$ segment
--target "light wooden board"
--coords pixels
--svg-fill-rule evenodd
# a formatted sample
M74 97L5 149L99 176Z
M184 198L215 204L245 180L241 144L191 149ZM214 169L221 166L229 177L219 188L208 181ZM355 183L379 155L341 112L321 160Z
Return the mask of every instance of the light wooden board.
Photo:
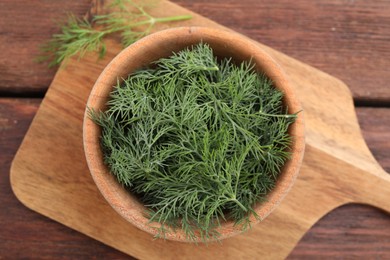
M11 185L18 199L31 209L135 257L145 259L165 258L169 259L178 258L267 258L278 259L286 257L306 231L326 213L343 204L351 202L361 202L376 206L390 213L390 177L381 168L372 156L361 135L349 89L342 82L326 74L259 43L285 70L303 105L306 125L306 151L300 174L294 186L278 208L265 220L244 234L224 240L221 244L213 243L206 246L159 240L155 240L148 234L135 228L120 217L106 202L96 188L89 173L85 160L82 143L82 122L86 101L93 84L104 67L122 48L116 41L110 40L106 59L96 62L96 55L89 55L80 61L72 60L63 68L58 71L34 120L13 162L11 170ZM158 16L192 13L170 2L161 1L151 12ZM194 13L194 17L191 21L160 25L156 30L174 26L205 26L222 28L221 26Z

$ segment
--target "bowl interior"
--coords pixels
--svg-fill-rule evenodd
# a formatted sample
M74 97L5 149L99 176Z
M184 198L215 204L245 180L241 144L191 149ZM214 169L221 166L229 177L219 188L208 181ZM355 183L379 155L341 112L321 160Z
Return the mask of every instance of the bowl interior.
M104 111L111 91L119 78L126 78L128 74L136 70L149 65L154 61L164 57L169 57L172 53L201 42L208 43L217 57L230 57L237 63L251 59L255 65L256 70L267 75L274 83L277 88L284 92L284 102L288 109L289 113L295 113L302 110L300 105L294 94L286 77L279 65L260 47L250 40L240 35L230 32L206 28L192 27L182 27L159 32L148 36L131 45L116 56L100 75L91 92L86 106L97 111ZM108 167L103 162L103 156L100 146L100 128L91 121L86 114L84 121L84 146L87 162L94 181L105 198L114 209L124 218L139 228L156 236L158 223L148 223L148 218L144 215L145 207L139 202L137 198L120 185L109 171ZM264 219L276 206L286 194L291 187L298 173L304 150L304 135L303 114L300 113L295 123L290 126L289 133L293 138L291 149L292 154L290 159L285 165L277 181L276 186L267 196L267 201L255 206L255 210L260 219ZM225 221L219 230L222 239L241 232L240 227L235 227L233 221ZM186 241L184 232L179 231L166 233L166 239L181 241ZM252 224L260 221L252 218Z

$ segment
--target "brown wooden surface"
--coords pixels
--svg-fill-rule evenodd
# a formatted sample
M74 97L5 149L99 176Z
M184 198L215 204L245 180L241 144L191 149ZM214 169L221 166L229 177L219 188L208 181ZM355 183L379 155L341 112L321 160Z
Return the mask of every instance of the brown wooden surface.
M274 8L280 12L261 12L261 15L273 15L277 16L267 22L258 15L259 8L248 7L249 4L261 5L254 1L240 1L239 4L219 1L211 3L203 3L196 1L187 1L184 5L236 30L243 32L251 37L294 56L289 50L290 47L298 54L294 57L309 63L304 57L312 57L312 64L322 69L331 68L338 73L332 73L348 83L358 101L371 100L372 104L386 105L385 101L389 98L389 88L383 83L387 81L386 66L380 65L383 69L381 76L376 76L368 82L361 79L361 74L377 75L378 71L366 66L388 62L388 50L385 38L389 38L389 30L385 21L389 19L389 2L332 1L334 2L315 1L324 8L320 9L313 8L311 1L293 1L298 13L312 14L308 11L317 12L318 23L305 24L305 17L294 16L294 9L285 7L290 3L274 4L270 1L262 1L270 8ZM9 164L37 107L37 101L30 105L29 100L8 98L1 101L1 161L3 165L1 177L1 197L2 202L0 238L0 256L7 258L21 256L49 257L62 256L96 256L102 254L107 257L124 256L115 251L24 208L11 193L8 176ZM313 227L293 252L290 257L313 256L347 256L361 254L372 257L376 256L389 257L389 231L390 221L388 216L377 210L364 206L345 206L328 215ZM359 108L358 115L369 147L385 169L389 172L389 120L390 114L388 108ZM43 29L30 33L31 38L25 36L26 31L15 33L14 44L7 43L6 39L13 34L12 26L4 26L2 21L14 21L15 17L27 24L23 14L27 9L14 7L13 11L5 13L1 21L0 48L14 46L17 51L1 52L0 67L9 68L16 61L31 58L29 41L35 37L40 37L48 32ZM35 84L33 78L14 78L12 85L6 70L1 69L2 93L9 96L18 89L28 92L29 88L22 87ZM344 25L351 23L351 27L343 27L351 38L327 38L334 34L327 32L327 24L336 16L346 21ZM27 65L20 62L18 69L24 75L36 65L32 63ZM280 37L294 39L290 45L285 41L279 42L277 37L269 30L280 31ZM311 33L318 45L310 48L301 48L311 41ZM340 12L340 8L331 9L332 5L350 9L343 17ZM38 19L43 15L38 3L34 8ZM356 63L351 57L363 57L359 67ZM336 46L343 46L347 42L344 52L337 50ZM275 44L263 40L264 33ZM327 59L328 55L337 59L339 63ZM378 37L363 37L372 34L376 32ZM60 3L56 3L57 7L52 10L60 10ZM355 47L353 39L360 39ZM333 47L322 47L330 42ZM20 51L20 43L26 51ZM46 76L47 69L40 74ZM349 79L344 77L352 73ZM380 35L377 30L384 30ZM351 67L358 69L351 72ZM42 87L45 84L42 76ZM381 26L375 26L381 22Z
M287 0L271 1L245 0L241 1L231 0L173 0L177 3L234 30L249 36L254 39L339 78L348 85L357 100L390 103L390 89L388 85L390 78L390 50L389 46L390 36L390 4L388 0L320 0L316 1L302 0L291 1ZM56 70L47 70L44 65L37 65L32 61L38 52L38 45L46 41L51 34L58 31L58 27L53 21L64 19L64 12L71 11L79 15L87 12L90 0L70 1L57 0L53 1L35 0L31 1L15 0L3 0L0 4L0 77L2 81L0 89L15 92L45 91L49 84Z
M0 77L1 81L0 88L0 93L9 93L28 94L32 93L39 95L47 89L57 69L47 69L47 64L38 64L35 60L39 52L40 46L49 39L52 34L59 31L59 22L66 20L66 13L71 12L80 17L87 12L91 4L91 0L74 1L52 0L54 1L34 0L30 1L18 0L6 0L0 2Z

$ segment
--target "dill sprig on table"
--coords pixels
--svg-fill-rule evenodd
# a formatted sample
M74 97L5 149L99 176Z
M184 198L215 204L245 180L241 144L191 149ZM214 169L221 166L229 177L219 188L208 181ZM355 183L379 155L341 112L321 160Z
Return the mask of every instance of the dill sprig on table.
M288 114L282 102L283 93L275 88L267 77L254 71L253 64L246 62L236 65L229 59L220 60L214 57L212 49L206 44L199 44L156 62L153 67L136 71L121 83L117 84L111 94L107 110L103 112L89 110L89 117L102 128L101 145L104 155L104 161L120 183L136 194L149 210L150 222L161 222L160 236L168 228L184 230L188 239L195 239L199 236L205 240L218 237L216 230L222 220L231 219L246 228L250 225L249 219L250 215L256 215L253 208L256 203L265 200L267 194L274 186L281 168L289 157L289 146L292 140L288 133L288 127L296 118L297 114Z
M50 60L49 67L56 66L70 57L77 55L81 58L88 52L98 52L101 59L106 53L106 46L103 40L109 35L119 33L124 47L126 47L141 38L149 34L151 30L156 23L179 21L191 19L191 15L186 15L163 17L155 17L146 11L144 6L131 0L115 0L110 6L113 11L107 14L101 15L95 15L91 21L78 18L69 13L67 23L61 27L62 32L58 34L54 34L49 42L42 46L41 50L43 55L38 58L38 61L43 61Z

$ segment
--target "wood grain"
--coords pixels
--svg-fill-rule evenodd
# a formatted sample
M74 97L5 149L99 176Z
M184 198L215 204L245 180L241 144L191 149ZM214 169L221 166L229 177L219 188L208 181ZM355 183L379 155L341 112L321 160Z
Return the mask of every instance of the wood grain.
M0 2L0 77L1 81L0 88L0 93L8 94L15 93L25 95L29 93L39 94L45 92L56 72L56 69L48 69L46 64L38 64L35 60L39 54L39 47L47 41L53 33L57 33L60 31L59 22L66 20L66 14L71 12L80 17L86 13L90 8L91 4L91 0L66 1L58 0L49 1L41 0L23 1L25 0L6 0Z
M381 211L373 209L363 205L354 205L350 204L341 207L331 212L313 226L311 230L307 233L289 256L288 259L389 259L390 255L390 220L388 214ZM370 231L366 230L369 225Z
M388 67L388 51L387 45L389 33L389 1L309 1L305 0L289 1L232 1L174 0L179 3L210 18L285 52L290 55L336 75L348 83L358 101L369 100L375 106L388 104L388 87L384 82L388 81L388 74L372 66L378 59L380 66L384 64ZM17 99L12 99L7 105L1 101L0 106L1 115L0 126L0 160L2 164L0 179L0 201L3 209L0 213L0 238L0 258L8 259L23 258L126 258L123 254L98 242L27 209L20 204L11 192L8 175L10 163L34 114L17 111L31 109L31 105ZM76 6L80 15L86 12L78 8L88 9L86 1L24 1L5 0L0 3L1 18L0 23L0 80L0 95L39 93L46 90L55 71L31 62L37 50L34 42L45 42L52 32L58 32L59 27L47 20L41 22L42 16L51 15L41 10L50 10L54 19L62 19L61 15L68 5ZM310 259L328 256L347 258L354 254L360 253L370 259L375 258L390 259L388 215L367 206L348 205L337 209L324 217L306 234L290 256L296 259L306 258ZM359 122L362 126L363 133L372 152L386 170L390 171L389 145L390 135L389 123L390 113L386 108L358 108ZM342 21L343 31L329 29L333 16ZM256 15L261 10L252 7L268 6L273 12L261 12L261 18ZM43 27L31 26L30 20L46 23ZM366 86L361 81L361 74L376 75L365 80ZM308 13L315 18L307 24L305 17ZM346 65L347 66L334 66L333 61ZM17 72L9 74L8 67ZM326 7L312 9L312 5ZM16 119L18 124L8 123ZM353 45L357 38L359 46ZM354 73L348 71L352 65ZM258 29L254 24L261 25ZM271 27L280 29L274 31ZM324 55L330 55L330 60ZM23 29L20 24L26 25ZM340 44L343 48L338 50Z
M0 211L0 236L3 240L0 244L0 258L8 259L23 258L49 258L81 258L126 259L126 255L80 233L68 228L22 206L13 194L9 185L9 170L10 164L40 103L40 99L0 99L0 145L1 149L0 162L3 167L0 170L0 203L5 210ZM368 206L358 205L347 205L339 208L326 215L309 230L290 254L288 259L311 259L325 256L343 258L356 257L364 255L367 259L378 258L385 259L390 258L390 220L387 214ZM382 141L390 139L390 124L386 123L390 117L390 109L357 108L358 116L364 136L371 150L380 163L386 170L390 171L389 143Z
M79 233L26 208L16 198L11 189L9 175L9 171L12 160L41 102L41 99L24 99L0 98L0 166L0 203L1 207L0 214L0 259L33 259L44 258L48 259L71 258L96 258L104 255L106 259L123 258L127 256Z
M388 45L390 37L390 2L386 0L366 1L345 0L319 1L298 0L294 1L284 0L277 1L269 0L258 1L254 0L235 1L231 0L173 0L177 3L232 29L248 36L341 79L350 87L355 98L361 101L389 104L390 90L387 85L390 79L390 74L387 68L390 66L390 49ZM45 65L40 65L32 62L38 53L38 46L47 41L52 33L59 32L59 27L52 21L64 19L64 13L70 11L82 16L88 9L90 0L74 1L46 1L42 0L26 1L3 0L0 4L0 55L0 78L4 81L0 85L0 91L8 91L20 93L45 91L54 75L55 70L48 70ZM13 79L17 76L18 80Z
M390 118L389 108L381 108L359 107L356 108L357 114L362 131L365 139L370 149L375 157L380 163L383 168L389 173L390 173Z
M371 1L337 0L326 1L286 0L265 0L261 1L253 0L242 1L228 0L209 1L205 0L194 1L188 0L173 0L177 3L234 30L249 36L254 39L330 74L340 79L349 86L355 98L361 101L374 101L389 104L390 100L390 89L388 85L390 78L389 68L390 62L390 50L388 42L390 41L390 2L386 0Z
M371 204L390 212L390 206L387 199L389 195L389 178L376 163L362 139L354 112L352 99L348 90L343 83L330 76L262 45L283 67L300 97L304 108L307 130L307 148L301 173L294 187L277 210L262 223L256 226L248 233L224 241L224 247L214 244L203 250L188 244L159 241L151 242L151 237L128 224L113 211L97 192L96 186L92 183L85 163L80 157L82 153L81 128L82 118L86 99L94 81L104 65L121 48L116 42L109 42L108 55L106 59L96 64L96 56L88 56L79 63L70 61L66 68L59 71L14 161L11 171L11 183L18 198L31 208L60 222L132 255L144 258L167 257L179 254L184 257L240 257L255 256L263 253L272 258L281 258L286 256L305 232L320 218L329 211L347 202L359 201ZM162 2L160 6L153 11L155 15L183 13L187 11L167 2ZM194 14L194 19L182 25L206 25L216 27L219 26ZM259 241L257 237L267 237L270 244L263 240ZM61 162L56 161L55 156L61 155ZM40 137L46 132L45 138ZM61 213L66 209L67 214ZM135 243L129 244L130 239Z

